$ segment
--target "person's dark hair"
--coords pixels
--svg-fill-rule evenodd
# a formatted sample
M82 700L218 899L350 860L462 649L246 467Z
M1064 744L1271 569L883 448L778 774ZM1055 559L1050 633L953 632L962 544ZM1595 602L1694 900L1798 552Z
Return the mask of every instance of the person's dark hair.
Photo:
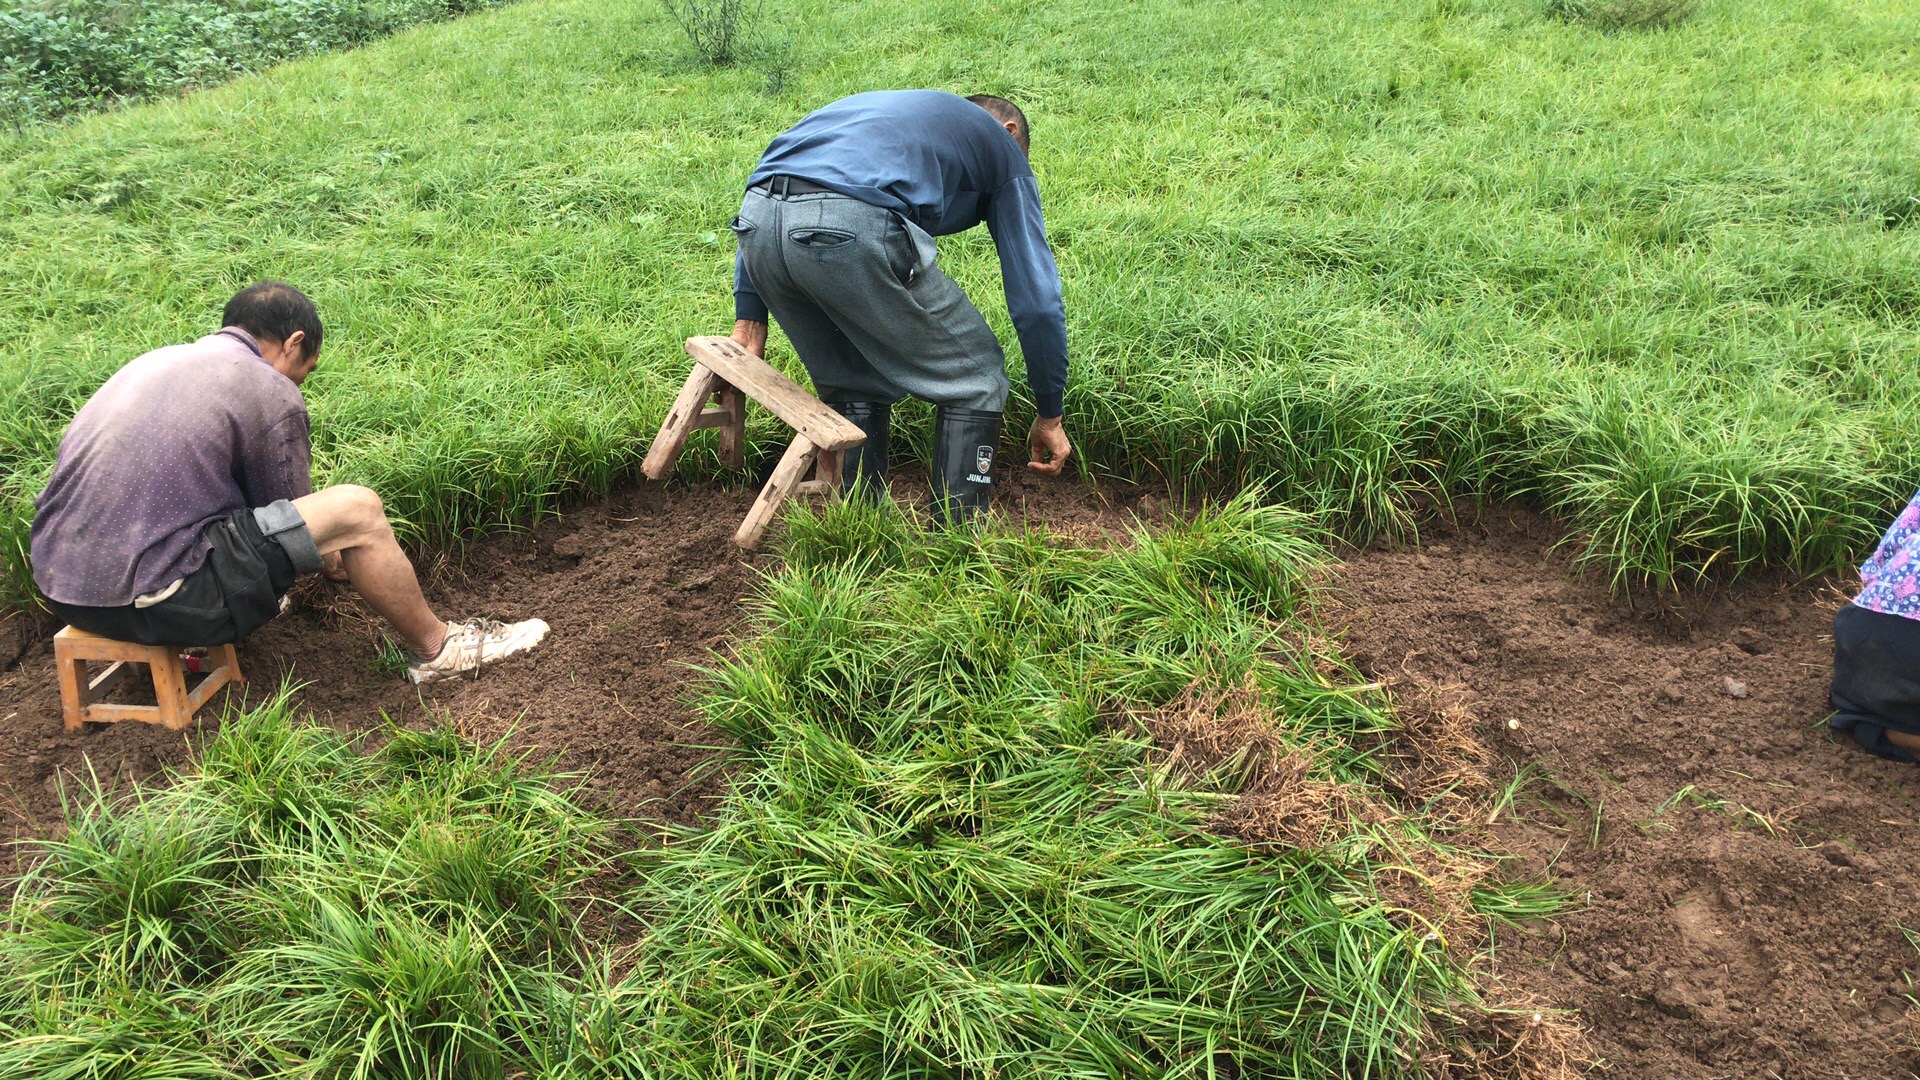
M313 302L297 288L279 281L261 281L242 290L226 304L221 325L238 327L258 338L283 342L296 331L305 331L303 359L311 359L319 354L323 332L321 322Z
M984 109L1002 123L1013 122L1017 126L1016 138L1023 146L1030 145L1030 126L1024 113L1017 105L1004 98L985 94L968 96L967 100Z

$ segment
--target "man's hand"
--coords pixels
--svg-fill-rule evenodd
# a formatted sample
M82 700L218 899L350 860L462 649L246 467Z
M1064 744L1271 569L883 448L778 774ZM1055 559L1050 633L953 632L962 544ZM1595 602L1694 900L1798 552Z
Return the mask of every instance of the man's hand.
M756 357L764 358L768 329L767 323L744 320L737 320L731 338Z
M1063 417L1044 418L1036 417L1029 432L1028 441L1030 452L1028 467L1031 471L1047 475L1057 475L1061 473L1064 463L1072 453L1072 446L1063 426Z
M321 574L330 581L339 582L347 582L350 578L344 566L340 552L336 551L327 553L322 556Z

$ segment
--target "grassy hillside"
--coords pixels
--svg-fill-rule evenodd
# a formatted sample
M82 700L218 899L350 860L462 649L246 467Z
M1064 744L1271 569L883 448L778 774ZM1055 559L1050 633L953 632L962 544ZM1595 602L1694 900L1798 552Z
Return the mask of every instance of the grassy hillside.
M1068 420L1089 465L1103 472L1232 481L1264 477L1279 499L1339 510L1357 532L1399 526L1412 491L1530 493L1558 508L1617 573L1661 579L1759 562L1817 570L1854 558L1920 476L1920 437L1911 424L1920 358L1920 157L1912 150L1911 1L1712 3L1671 31L1609 34L1548 16L1534 0L1452 0L1388 7L1287 2L775 3L768 35L791 45L775 59L719 71L699 66L656 3L539 0L7 144L0 170L0 456L8 556L17 571L26 513L66 416L115 366L142 350L205 332L229 292L262 275L299 282L320 302L330 344L310 387L320 480L373 483L421 536L527 520L564 488L602 488L635 463L682 373L679 339L729 324L727 222L744 176L769 136L821 101L876 85L999 91L1024 102L1035 121L1034 158L1067 288L1074 363ZM1009 340L990 243L983 234L943 242L943 257ZM709 476L718 465L703 451L685 468Z

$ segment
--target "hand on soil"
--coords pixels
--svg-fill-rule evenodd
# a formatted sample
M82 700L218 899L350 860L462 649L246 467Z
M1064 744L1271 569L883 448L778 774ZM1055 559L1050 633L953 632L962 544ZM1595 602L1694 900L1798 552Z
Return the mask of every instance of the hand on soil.
M339 552L331 552L322 556L321 574L330 581L343 583L349 581L349 576L344 567L342 556Z
M1058 475L1072 452L1072 446L1064 429L1063 418L1044 419L1036 417L1029 433L1030 462L1027 467L1032 471L1048 475Z

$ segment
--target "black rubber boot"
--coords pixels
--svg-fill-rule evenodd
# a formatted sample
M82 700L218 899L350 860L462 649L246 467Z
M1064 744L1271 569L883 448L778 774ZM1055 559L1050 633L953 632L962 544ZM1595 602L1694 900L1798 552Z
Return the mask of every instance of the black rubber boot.
M992 499L994 470L1002 424L1002 413L940 405L936 410L933 460L930 478L933 496L932 512L936 520L946 524L964 524L989 508Z
M855 401L829 404L833 409L863 431L867 437L865 442L843 452L842 471L842 491L874 503L879 502L887 492L891 405L883 402Z

